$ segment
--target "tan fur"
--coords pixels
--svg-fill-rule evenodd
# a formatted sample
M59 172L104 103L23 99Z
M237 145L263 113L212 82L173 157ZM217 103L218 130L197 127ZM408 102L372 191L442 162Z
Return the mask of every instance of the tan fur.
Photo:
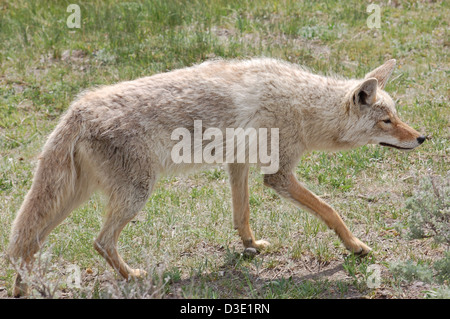
M283 196L320 217L330 228L334 229L347 248L355 253L366 254L371 249L354 237L336 212L324 202L299 184L292 172L305 152L313 150L335 150L348 149L367 144L385 143L390 146L411 149L421 144L418 133L399 120L392 100L383 89L396 61L391 60L370 73L362 80L348 80L315 75L300 67L273 59L255 59L244 61L211 61L195 66L100 88L84 93L71 106L45 144L30 191L26 196L12 227L8 252L11 259L20 261L31 270L34 256L52 229L97 189L103 190L109 201L104 225L94 244L95 249L125 278L142 275L142 271L130 268L118 254L116 246L120 232L145 204L158 178L164 174L173 174L199 168L205 164L176 164L171 158L171 150L178 141L171 140L171 133L181 126L192 132L194 120L201 120L204 128L213 127L225 132L226 128L279 128L279 170L274 174L266 174L263 181ZM228 165L232 195L234 225L242 239L245 247L264 248L269 244L262 240L256 241L249 225L248 163L233 163ZM24 293L26 287L18 275L14 295ZM393 123L383 123L387 119Z

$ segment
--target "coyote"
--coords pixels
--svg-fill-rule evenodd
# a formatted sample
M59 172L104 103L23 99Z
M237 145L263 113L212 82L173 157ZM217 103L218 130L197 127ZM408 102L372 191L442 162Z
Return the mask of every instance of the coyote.
M130 268L117 253L117 242L121 230L144 207L158 178L163 175L184 172L201 167L206 163L173 162L171 152L177 141L172 139L171 133L179 127L194 132L194 121L201 121L203 128L217 128L223 132L228 128L255 128L278 129L278 164L276 173L264 174L264 184L295 204L319 217L330 228L334 230L347 249L356 254L366 255L371 249L354 236L334 209L299 183L294 174L294 170L304 152L315 150L335 151L353 148L367 144L378 144L404 150L410 150L422 144L426 138L400 120L391 97L383 89L395 66L395 60L390 60L366 75L364 79L347 79L317 75L299 66L267 57L247 60L214 60L190 67L94 89L83 93L74 101L49 137L40 156L32 185L13 223L8 250L9 259L18 261L26 269L31 270L35 253L40 249L49 233L96 190L104 191L109 201L103 226L93 246L121 276L127 278L144 275L145 271ZM233 223L246 248L263 249L270 244L264 240L256 240L249 226L250 215L248 185L249 163L227 161L227 165L232 194ZM14 296L26 293L27 286L18 273L15 280Z

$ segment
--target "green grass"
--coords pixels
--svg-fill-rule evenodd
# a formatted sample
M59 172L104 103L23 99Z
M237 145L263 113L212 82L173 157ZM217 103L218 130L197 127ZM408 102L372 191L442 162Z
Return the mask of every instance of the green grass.
M33 1L19 0L0 3L0 196L0 288L0 297L10 297L14 271L3 257L12 221L30 185L39 151L60 116L80 92L93 86L114 83L194 64L214 57L233 58L272 56L307 66L317 72L359 78L391 57L397 59L398 65L386 89L396 99L399 113L403 120L430 137L425 144L413 152L405 153L376 146L367 146L348 152L329 153L315 152L303 157L295 173L306 186L336 208L353 232L374 249L373 256L362 260L349 256L333 232L312 216L281 199L271 190L263 187L260 174L252 169L250 184L251 225L257 237L269 240L272 245L267 251L252 258L243 256L241 243L232 225L231 201L227 173L220 167L188 176L163 178L142 212L121 233L119 248L125 260L133 267L147 269L150 275L145 281L122 283L91 245L101 226L104 203L100 195L95 195L52 232L43 250L50 259L49 265L39 270L42 278L36 288L48 286L44 297L101 298L175 297L186 298L421 298L448 294L448 281L431 281L424 286L416 285L420 277L410 276L407 282L397 275L414 272L414 265L432 265L443 259L449 247L430 238L412 239L408 235L411 212L406 207L407 200L414 196L424 175L448 178L450 144L448 95L449 89L449 3L444 1L396 1L390 5L381 1L381 29L368 29L366 2L356 1L165 1L161 0L128 2L92 1L79 3L81 11L81 29L70 29L66 26L68 1ZM379 265L382 270L381 288L373 289L367 286L369 265ZM65 283L70 265L81 267L81 288L72 288ZM392 264L409 266L402 270L392 271ZM43 297L37 288L32 296Z

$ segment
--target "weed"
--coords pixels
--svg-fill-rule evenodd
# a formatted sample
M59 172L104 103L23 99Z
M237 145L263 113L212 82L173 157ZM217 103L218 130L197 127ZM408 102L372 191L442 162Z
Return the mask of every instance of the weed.
M438 177L426 177L421 180L419 188L412 197L407 200L407 208L411 213L408 221L411 238L421 238L432 237L436 242L450 244L450 174L444 178Z

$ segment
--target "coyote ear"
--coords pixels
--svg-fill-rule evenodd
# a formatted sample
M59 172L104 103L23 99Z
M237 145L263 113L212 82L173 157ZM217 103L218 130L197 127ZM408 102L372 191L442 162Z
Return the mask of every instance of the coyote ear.
M385 86L394 69L396 64L396 60L395 59L391 59L386 62L382 65L370 72L365 76L365 79L374 78L378 79L378 86L383 90Z
M360 84L355 89L352 94L352 101L355 106L359 107L360 110L375 103L376 101L378 82L376 78L370 78L365 80Z

